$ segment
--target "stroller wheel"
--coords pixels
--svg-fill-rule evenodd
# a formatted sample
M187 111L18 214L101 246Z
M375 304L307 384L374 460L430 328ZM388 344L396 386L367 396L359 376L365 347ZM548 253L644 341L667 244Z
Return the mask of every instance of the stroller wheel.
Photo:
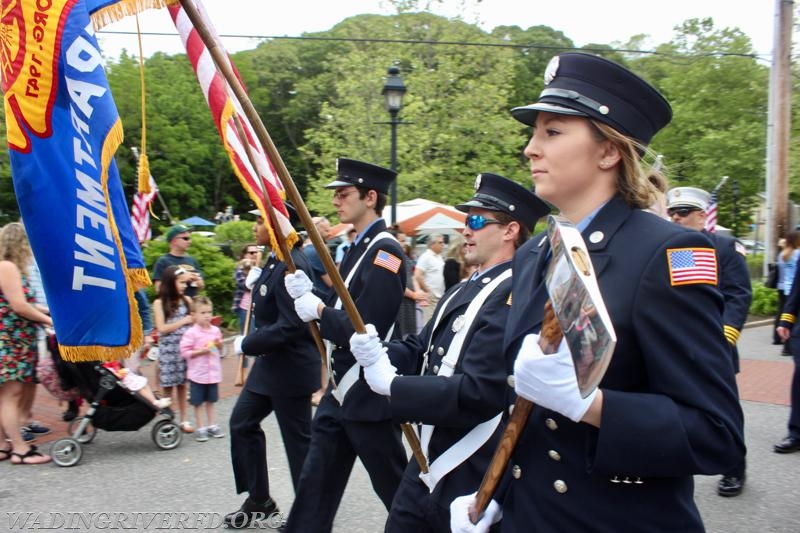
M68 467L76 465L82 459L82 449L81 445L76 439L70 438L65 438L57 440L52 446L50 454L57 465L63 467Z
M85 444L91 443L97 434L97 430L92 423L91 420L87 420L87 425L80 434L76 435L76 433L79 429L81 424L86 417L81 416L71 421L68 426L68 431L71 436L79 442Z
M151 434L153 440L157 447L163 450L168 450L176 448L180 443L182 439L182 433L178 425L174 423L171 419L163 419L156 423L153 428Z

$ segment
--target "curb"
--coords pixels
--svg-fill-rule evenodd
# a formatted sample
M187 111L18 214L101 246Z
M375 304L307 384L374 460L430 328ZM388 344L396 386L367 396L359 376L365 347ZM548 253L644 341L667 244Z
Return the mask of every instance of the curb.
M757 327L774 324L774 318L766 318L768 319L757 320L745 323L742 329L748 328Z

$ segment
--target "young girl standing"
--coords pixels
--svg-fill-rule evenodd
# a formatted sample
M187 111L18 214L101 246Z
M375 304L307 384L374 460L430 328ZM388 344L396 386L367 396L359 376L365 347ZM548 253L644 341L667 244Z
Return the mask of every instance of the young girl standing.
M159 359L160 383L165 397L172 398L173 389L177 389L177 407L181 422L180 427L185 433L192 433L194 430L187 417L186 362L180 354L180 341L183 334L193 322L191 314L191 301L184 293L190 277L185 269L174 265L165 269L162 275L157 298L153 303L153 311L156 328L159 333Z
M187 375L190 385L190 402L195 412L195 420L198 426L195 436L197 441L207 441L209 436L219 438L225 436L215 421L214 404L218 399L218 385L222 380L222 372L220 351L222 347L222 334L218 327L211 324L213 308L210 298L200 296L195 298L193 312L194 324L185 331L180 342L180 353L187 362ZM207 425L203 427L201 414L203 405L205 405Z

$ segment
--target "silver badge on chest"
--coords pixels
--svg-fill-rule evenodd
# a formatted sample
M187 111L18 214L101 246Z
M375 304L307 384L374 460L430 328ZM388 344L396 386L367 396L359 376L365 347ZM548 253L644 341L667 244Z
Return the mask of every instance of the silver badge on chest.
M261 285L259 289L259 292L262 297L266 296L267 292L267 288L266 285Z
M466 321L464 314L457 316L453 323L451 327L452 332L455 333L459 332L464 326Z

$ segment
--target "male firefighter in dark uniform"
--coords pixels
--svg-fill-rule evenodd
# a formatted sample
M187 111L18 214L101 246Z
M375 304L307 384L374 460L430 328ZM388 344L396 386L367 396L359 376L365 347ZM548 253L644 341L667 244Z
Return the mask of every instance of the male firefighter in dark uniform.
M416 459L410 462L392 505L385 529L387 533L405 533L450 532L449 504L457 496L477 489L500 438L506 386L506 361L500 347L511 302L511 260L516 249L526 241L538 220L549 212L549 207L524 187L499 175L485 173L478 175L474 197L455 208L468 213L463 230L466 262L477 267L477 272L467 281L461 282L447 291L421 333L383 345L372 327L368 334L354 334L351 340L351 350L364 368L365 378L374 391L390 397L391 414L400 422L413 421L422 424L419 433L430 473L422 474Z
M312 292L312 284L306 275L299 273L286 276L286 288L295 301L296 312L304 321L319 320L321 335L330 344L329 371L331 382L318 407L312 426L311 446L301 474L299 489L285 531L324 533L330 531L356 456L360 459L369 474L373 489L388 510L407 463L407 456L402 444L399 427L392 421L388 399L370 390L349 347L349 340L354 328L336 293L330 294L324 302ZM394 171L356 160L339 158L337 162L337 179L326 187L334 190L333 203L341 222L353 224L358 233L340 264L340 273L362 319L375 325L381 338L390 339L403 296L406 276L401 245L386 230L386 222L379 216L386 204L388 187L397 175Z
M716 251L719 277L718 287L724 297L723 331L729 345L735 372L739 373L739 357L736 345L742 328L746 321L752 297L752 292L748 268L745 258L746 250L742 244L733 238L706 231L707 210L711 201L711 195L704 190L692 187L677 187L668 191L667 198L668 202L667 213L672 221L682 226L704 232L710 239ZM737 467L723 475L718 483L717 490L720 496L736 496L742 492L745 479L745 459Z

